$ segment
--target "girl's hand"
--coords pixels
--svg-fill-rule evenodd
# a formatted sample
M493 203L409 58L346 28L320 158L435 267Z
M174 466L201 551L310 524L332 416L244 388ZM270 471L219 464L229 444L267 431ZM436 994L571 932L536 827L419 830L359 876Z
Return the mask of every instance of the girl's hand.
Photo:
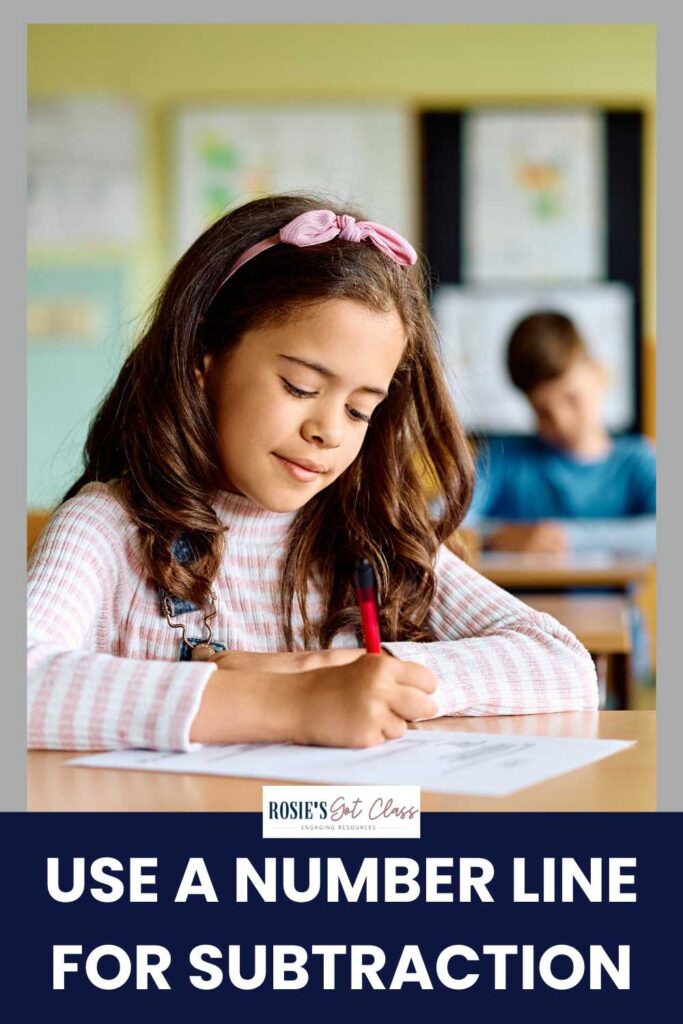
M215 662L221 670L242 670L272 673L298 673L352 664L365 654L364 648L334 648L323 650L287 652L283 653L268 653L237 651L218 652L209 660Z
M386 654L370 656L361 651L361 657L351 664L321 668L300 677L301 694L293 739L298 744L359 748L372 746L404 735L409 721L434 717L438 709L429 695L436 690L437 680L430 670L416 663L402 661Z
M275 655L228 652L214 659L229 661L238 655L243 660L239 669L234 660L231 670L219 666L206 682L198 709L190 729L190 741L203 743L291 742L324 746L367 747L404 735L408 721L433 717L438 709L429 696L438 685L433 674L422 666L394 658L388 654L368 655L360 648ZM295 664L306 655L321 659L324 666L296 671ZM266 659L270 659L271 671L264 669Z

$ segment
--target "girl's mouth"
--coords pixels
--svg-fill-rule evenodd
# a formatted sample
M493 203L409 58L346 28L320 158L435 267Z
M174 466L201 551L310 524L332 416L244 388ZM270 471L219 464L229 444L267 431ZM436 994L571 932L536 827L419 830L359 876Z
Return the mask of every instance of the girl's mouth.
M292 478L301 482L310 482L316 479L320 474L322 470L315 470L307 468L295 462L289 460L273 452L273 454L279 463L288 473Z

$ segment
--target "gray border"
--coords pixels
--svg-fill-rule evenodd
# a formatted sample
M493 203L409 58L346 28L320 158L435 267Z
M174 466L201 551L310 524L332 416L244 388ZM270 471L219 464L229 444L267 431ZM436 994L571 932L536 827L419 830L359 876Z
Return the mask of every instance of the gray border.
M658 19L658 109L657 180L658 202L657 233L657 333L658 337L657 382L658 489L657 656L658 678L664 681L658 688L657 809L666 811L683 810L683 745L680 728L683 717L683 689L680 678L680 610L678 593L683 565L681 554L681 517L680 442L676 435L680 425L680 404L679 383L683 377L683 361L681 357L679 314L675 296L681 293L675 270L676 249L680 249L681 225L681 196L677 188L681 173L681 140L675 127L678 113L676 98L681 89L680 56L676 42L680 36L671 19Z
M190 18L184 0L167 0L162 4L120 0L114 11L99 4L102 17L96 17L92 0L67 0L34 2L3 12L0 32L3 117L7 141L3 156L3 271L5 350L5 378L8 392L3 403L4 477L11 482L1 508L9 558L5 562L6 582L2 589L2 620L4 628L5 672L0 741L0 809L24 808L25 708L23 638L25 634L24 595L25 461L24 446L15 444L25 412L25 362L21 343L25 333L25 157L25 28L27 23L130 23L149 22L200 23L407 23L414 21L415 3L346 0L343 17L323 14L319 0L291 0L285 7L252 2L246 18L227 10L221 0L194 0ZM679 782L683 761L678 727L682 719L683 687L678 683L675 644L677 607L673 591L681 566L674 561L679 504L672 472L675 440L672 413L680 354L672 341L663 355L661 339L667 337L666 318L672 313L659 301L658 310L659 359L658 390L660 565L658 573L658 663L660 679L666 680L659 688L658 805L661 810L683 809L683 789ZM664 253L678 241L671 223L681 204L673 186L681 171L672 167L670 150L676 137L674 96L677 41L668 4L652 3L646 6L625 0L619 5L576 0L571 6L572 24L657 23L659 44L659 137L658 190L667 213L658 238L659 292L661 296L668 273ZM548 3L522 0L514 6L515 20L509 18L510 7L502 1L476 6L476 18L465 17L450 4L437 4L424 0L419 6L419 23L568 23L569 7L558 5L556 17L549 16Z
M26 526L25 475L25 411L26 371L23 340L25 336L25 122L26 32L24 24L14 17L11 24L3 24L0 33L0 92L3 108L2 124L6 141L1 165L3 178L0 198L2 213L2 297L4 349L3 370L4 396L1 404L3 449L2 533L5 538L3 566L2 606L0 612L5 640L4 647L0 725L0 810L22 810L25 806L25 603L25 530Z
M471 4L468 12L461 4L456 8L447 0L421 0L417 19L415 0L349 0L327 12L319 0L291 0L285 6L277 0L253 0L243 14L239 9L232 9L220 0L196 0L190 7L181 0L119 0L114 11L109 3L94 3L90 0L27 0L21 12L12 12L11 21L53 23L101 23L108 24L163 23L186 24L209 23L260 24L315 23L342 24L356 23L417 24L439 23L458 24L640 24L662 22L659 13L668 12L666 0L654 0L645 8L636 0L621 0L618 6L608 0L576 0L571 4L555 5L555 11L543 0L520 0L514 6L515 19L510 17L511 9L506 0L484 0Z

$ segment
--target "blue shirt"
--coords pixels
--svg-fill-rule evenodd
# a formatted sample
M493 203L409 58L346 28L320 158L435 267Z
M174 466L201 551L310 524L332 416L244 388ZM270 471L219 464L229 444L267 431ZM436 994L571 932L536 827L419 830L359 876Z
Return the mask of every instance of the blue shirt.
M654 558L655 550L656 467L654 450L645 438L628 436L612 439L610 451L599 459L583 460L552 446L537 437L505 439L484 445L479 455L474 500L465 525L478 527L485 536L503 522L547 520L561 521L565 526L572 551L604 549Z

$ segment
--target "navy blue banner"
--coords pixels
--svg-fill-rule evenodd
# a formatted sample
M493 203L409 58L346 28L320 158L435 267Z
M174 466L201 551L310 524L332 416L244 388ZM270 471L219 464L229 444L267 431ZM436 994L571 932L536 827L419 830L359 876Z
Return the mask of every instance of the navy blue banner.
M457 1019L535 1021L603 1021L616 1012L624 1022L678 1002L678 925L682 911L679 872L683 815L425 814L421 840L319 839L263 840L260 814L131 814L3 814L3 995L22 1010L22 1019L33 1021L57 1014L71 1020L137 1021L162 1012L165 1020L185 1020L189 1011L228 1020L234 1015L325 1013L326 1021L375 1020L380 1014L446 1012Z

